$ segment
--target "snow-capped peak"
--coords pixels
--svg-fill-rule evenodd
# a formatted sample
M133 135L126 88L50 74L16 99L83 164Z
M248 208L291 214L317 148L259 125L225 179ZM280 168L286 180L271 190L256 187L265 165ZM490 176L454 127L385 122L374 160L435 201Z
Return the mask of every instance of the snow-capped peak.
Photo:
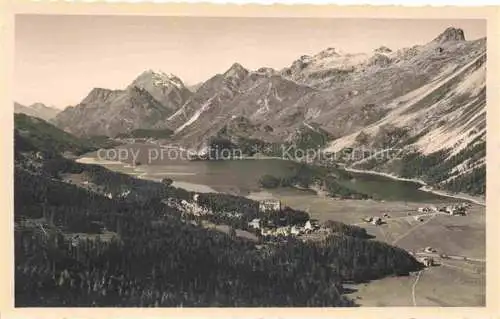
M332 68L347 69L351 68L364 62L368 59L368 55L364 53L349 53L333 48L328 48L324 50L313 56L311 59L305 62L309 64L311 70Z
M180 89L184 87L182 80L173 74L154 70L150 69L145 71L140 75L136 78L132 84L132 86L144 87L152 84L153 86L163 88L172 88L174 87Z
M152 75L153 85L161 87L164 87L173 85L179 89L183 87L184 85L182 81L178 77L171 73L166 73L162 71L152 71Z

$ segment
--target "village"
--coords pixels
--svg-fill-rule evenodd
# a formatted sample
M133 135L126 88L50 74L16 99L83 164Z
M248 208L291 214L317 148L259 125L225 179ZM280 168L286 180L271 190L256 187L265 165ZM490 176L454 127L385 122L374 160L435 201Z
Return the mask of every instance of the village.
M320 240L334 232L325 223L313 218L301 219L291 222L284 217L286 213L281 201L276 199L267 199L263 200L259 200L259 207L258 218L254 218L241 227L240 232L247 232L261 237L263 241L285 240L291 236L305 241L310 240ZM465 202L439 207L432 205L417 208L411 211L407 212L405 216L392 217L388 212L383 212L378 216L371 216L362 218L362 223L354 223L353 226L362 226L362 224L366 224L377 227L386 224L391 221L410 218L418 222L423 223L425 217L432 217L437 215L458 216L466 216L470 204ZM210 220L214 213L209 208L201 206L198 201L199 194L194 194L191 201L183 200L178 203L171 200L164 201L167 205L176 207L183 214L183 218L187 219ZM435 264L434 258L438 257L441 258L448 257L443 254L438 255L434 249L430 247L425 247L419 252L415 253L410 251L422 263L426 266L431 266ZM223 212L216 212L218 216L233 218L240 218L244 215L237 211L225 211ZM278 214L281 218L275 218Z
M283 210L280 200L261 200L259 203L259 214L260 218L254 218L245 225L245 230L255 234L259 234L264 239L271 239L281 237L295 236L299 237L304 235L323 234L328 234L329 230L321 226L318 220L314 219L309 219L297 224L287 224L286 218L282 217L275 221L270 216L276 213L281 213ZM164 201L164 203L181 211L184 219L208 219L215 214L210 209L202 206L198 203L199 194L194 194L192 201L182 200L178 203L170 199ZM222 212L216 212L218 216L234 218L242 218L242 213L235 211L224 211Z
M408 212L406 216L412 216L416 220L422 222L425 220L421 217L436 214L446 214L452 216L463 216L467 215L467 210L470 206L470 203L459 203L461 204L453 205L443 206L439 208L435 206L423 207L419 207L416 211L417 214L413 215L412 212ZM384 213L382 217L376 216L371 216L363 218L363 222L370 223L374 225L380 225L387 222L391 217L388 213ZM403 216L398 218L404 218Z
M328 230L320 225L318 220L314 219L309 219L303 223L290 225L283 225L284 218L280 219L282 225L275 225L275 223L267 218L256 218L248 223L248 228L260 231L260 234L265 238L283 236L296 236L309 235L315 233L320 233L327 234ZM282 209L280 200L261 200L259 203L259 209L260 213L269 214L283 210Z
M472 204L463 202L458 204L439 207L439 208L433 205L424 207L419 207L413 212L409 212L404 216L396 217L391 219L404 219L410 217L411 217L416 221L423 223L424 221L424 217L433 216L440 214L452 216L467 216L467 210ZM445 254L438 254L435 248L427 246L419 252L410 251L409 253L415 256L418 261L426 267L429 267L437 265L436 258L443 259L453 258L453 256L448 256ZM391 218L390 213L385 213L381 216L371 216L362 218L363 222L376 226L379 226L387 223ZM464 257L454 258L455 259L461 259Z

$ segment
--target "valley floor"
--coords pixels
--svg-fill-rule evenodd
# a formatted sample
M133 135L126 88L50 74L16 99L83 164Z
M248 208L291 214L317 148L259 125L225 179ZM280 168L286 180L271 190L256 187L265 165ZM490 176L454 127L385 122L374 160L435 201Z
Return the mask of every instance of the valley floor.
M367 284L349 286L353 291L349 296L362 306L375 307L413 306L442 307L485 307L485 269L484 265L467 262L453 262L447 261L446 263L423 270L420 276L416 273L406 277L391 277L373 281Z
M365 306L484 306L486 293L485 257L486 253L485 220L485 206L473 205L466 216L451 216L443 214L419 214L416 209L427 205L423 203L401 202L382 202L370 200L336 200L318 197L314 200L307 201L299 196L290 196L285 193L274 195L285 205L308 211L311 216L321 221L334 220L363 227L378 240L400 247L418 256L422 254L425 247L431 247L436 249L435 257L436 265L425 269L420 275L416 274L406 277L398 277L386 278L365 284L347 286L354 291L349 295L356 299L357 304ZM378 216L382 217L386 212L391 218L383 218L386 223L376 226L362 221L363 217ZM440 254L447 254L450 258L439 258ZM264 194L252 194L253 199ZM424 221L414 220L417 215ZM450 204L444 202L438 205Z

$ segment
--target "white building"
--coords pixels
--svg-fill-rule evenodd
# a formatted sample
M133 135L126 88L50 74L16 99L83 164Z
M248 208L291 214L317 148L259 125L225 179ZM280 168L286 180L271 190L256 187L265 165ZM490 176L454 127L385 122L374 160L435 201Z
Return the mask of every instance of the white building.
M261 235L264 236L268 236L273 235L273 234L272 230L264 228L261 228Z
M424 250L424 252L429 253L433 253L437 251L431 247L426 247Z
M278 200L263 200L259 202L259 211L263 212L276 211L280 211L281 209L281 202Z
M290 232L292 235L296 235L295 236L300 234L301 232L301 231L298 227L294 225L290 230Z
M420 263L424 264L425 267L430 267L434 265L434 261L433 258L429 257L421 257L417 259Z
M453 215L455 210L454 206L447 206L446 209L445 209L448 214Z
M127 198L127 197L131 192L130 190L126 190L122 192L119 196L121 198Z
M248 226L251 228L259 229L261 228L260 225L260 221L262 220L255 218L257 219L254 219L248 223Z
M312 224L311 223L309 219L305 224L304 226L304 230L309 231L313 230Z
M276 234L279 235L287 236L290 235L290 227L286 226L287 227L278 227L276 230Z
M432 211L432 208L426 207L419 207L418 210L419 213L426 213ZM437 207L436 210L437 212Z

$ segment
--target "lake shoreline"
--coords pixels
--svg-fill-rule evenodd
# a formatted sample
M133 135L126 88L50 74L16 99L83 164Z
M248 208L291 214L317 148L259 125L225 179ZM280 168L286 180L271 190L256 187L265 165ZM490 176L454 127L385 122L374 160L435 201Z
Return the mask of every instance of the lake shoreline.
M158 173L144 171L143 166L134 166L124 162L106 160L89 156L83 156L76 159L76 162L88 164L100 165L116 171L136 177L136 178L145 179L157 182L161 181L161 177L157 177ZM397 176L385 173L373 171L367 171L344 167L340 168L348 172L369 175L378 175L395 181L408 182L416 184L415 189L424 192L446 198L462 199L468 201L484 206L484 202L479 198L470 197L459 194L451 194L444 192L434 190L422 181L417 179L402 178ZM254 191L248 190L247 192L239 190L235 192L229 190L217 189L217 186L211 186L205 183L197 183L189 180L187 181L170 176L174 182L173 186L189 191L203 193L225 193L245 197L249 196ZM259 156L255 157L244 158L250 160L283 160L272 157ZM315 197L325 197L324 192L318 192L318 189L311 189L307 190L313 192ZM186 175L186 173L173 172L173 175ZM293 188L296 190L302 190L299 188ZM340 200L333 197L332 200ZM380 201L388 200L383 198Z
M480 205L485 206L486 204L485 198L481 196L476 196L463 193L453 193L446 191L433 189L433 187L422 180L417 178L403 178L393 174L369 170L356 169L345 166L337 168L348 172L379 176L391 179L397 181L414 183L420 186L417 190L442 197L450 198L468 201ZM273 156L268 156L258 153L252 156L243 156L232 160L279 160L288 161L296 163L301 163L301 161ZM182 150L187 150L177 145L162 145L161 148L176 148ZM89 164L100 164L95 158L90 158L91 163L87 162ZM189 162L194 161L211 161L206 159L200 159L196 160L185 160ZM116 165L117 163L113 161L105 164L112 164ZM308 163L312 165L317 165L313 163ZM206 185L213 190L210 186ZM155 144L153 145L157 146L159 145Z
M423 181L419 179L404 178L392 174L381 172L369 170L363 170L346 167L345 167L341 169L343 169L348 172L364 174L375 175L384 177L399 181L410 182L418 184L420 184L420 186L429 186L428 184Z
M105 160L101 159L97 159L92 157L81 157L74 160L78 163L94 165L99 165L108 169L111 169L105 165L111 165L120 166L126 169L134 169L134 172L128 172L118 171L121 173L126 174L139 179L147 180L157 182L161 182L161 178L156 178L146 172L142 171L138 171L132 166L126 163L122 162ZM221 193L208 185L192 183L183 181L177 181L173 180L172 186L183 189L187 191L202 193Z
M457 199L461 199L472 202L478 205L486 206L485 198L481 198L483 197L459 193L456 194L444 191L439 190L435 190L429 185L423 181L419 179L415 179L399 177L398 176L387 173L369 170L363 170L345 167L343 169L346 171L355 173L368 174L386 177L395 180L400 181L411 182L416 183L422 185L418 190L425 192L434 194L440 196L452 198Z

